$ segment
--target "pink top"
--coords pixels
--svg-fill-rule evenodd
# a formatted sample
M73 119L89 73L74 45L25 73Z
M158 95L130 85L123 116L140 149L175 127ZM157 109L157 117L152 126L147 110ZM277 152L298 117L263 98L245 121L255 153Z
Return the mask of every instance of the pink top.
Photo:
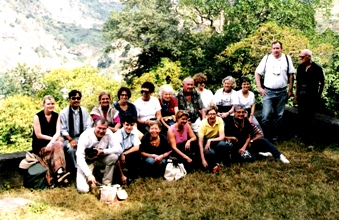
M188 140L188 128L187 126L189 125L185 124L184 128L184 132L183 132L182 136L179 134L173 124L171 127L171 128L174 133L177 145L178 144L184 142Z

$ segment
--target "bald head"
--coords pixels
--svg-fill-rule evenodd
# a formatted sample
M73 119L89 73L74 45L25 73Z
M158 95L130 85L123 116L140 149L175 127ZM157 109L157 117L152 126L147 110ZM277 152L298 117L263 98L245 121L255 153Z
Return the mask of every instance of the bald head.
M183 91L186 93L191 93L193 91L194 85L194 81L192 77L188 77L184 79L183 82Z
M312 51L308 49L305 49L301 51L300 54L307 55L310 57L312 57Z
M302 49L299 55L300 62L301 64L305 64L307 65L311 63L312 53L309 49L304 49L303 51Z

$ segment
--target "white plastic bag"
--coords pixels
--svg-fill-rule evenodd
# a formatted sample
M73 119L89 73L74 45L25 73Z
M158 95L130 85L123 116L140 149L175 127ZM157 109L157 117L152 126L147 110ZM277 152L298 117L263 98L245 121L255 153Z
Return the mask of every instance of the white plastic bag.
M183 164L182 163L174 164L172 160L170 159L168 159L165 171L164 178L169 181L177 180L182 178L185 177L187 173L185 169Z

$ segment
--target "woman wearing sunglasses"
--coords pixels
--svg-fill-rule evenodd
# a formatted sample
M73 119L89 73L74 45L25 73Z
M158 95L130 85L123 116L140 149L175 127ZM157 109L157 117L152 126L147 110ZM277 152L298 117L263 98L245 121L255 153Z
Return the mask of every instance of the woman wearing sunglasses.
M141 94L142 96L135 101L134 104L137 110L137 126L140 132L145 133L146 133L152 120L161 120L161 107L159 102L157 98L153 97L152 95L155 89L155 87L153 83L149 82L144 82L141 87Z
M114 134L121 126L119 112L112 104L111 106L111 97L109 92L105 91L104 91L99 94L98 101L99 99L99 105L94 107L90 113L91 117L92 117L93 121L101 117L105 118L109 123L109 127L108 127Z

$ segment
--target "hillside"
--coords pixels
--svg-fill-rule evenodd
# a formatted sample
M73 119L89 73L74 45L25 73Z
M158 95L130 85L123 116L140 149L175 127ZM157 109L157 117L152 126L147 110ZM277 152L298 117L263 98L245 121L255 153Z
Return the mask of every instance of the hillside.
M126 59L131 56L135 56L139 51L135 49L130 49L126 42L116 42L114 47L119 49L116 52L108 55L103 53L105 45L102 39L101 29L104 22L108 19L110 11L115 10L121 10L122 6L119 0L61 0L57 1L45 0L1 0L0 5L0 74L17 66L17 63L26 63L29 65L36 65L41 67L43 71L61 67L70 68L86 65L90 65L96 67L101 67L101 72L105 74L113 74L115 78L121 78L121 60ZM318 22L317 30L321 32L327 28L331 28L338 32L339 28L337 21L339 17L339 0L333 0L333 5L332 15L329 20L324 19L319 12L316 18Z
M101 57L104 44L102 40L101 29L103 24L108 18L110 11L115 10L121 10L122 7L118 0L61 0L57 1L43 0L4 0L0 2L0 29L1 37L0 44L1 48L0 53L0 74L16 66L18 62L41 66L43 70L47 70L61 67L72 68L83 65L88 65L97 66L99 58Z

